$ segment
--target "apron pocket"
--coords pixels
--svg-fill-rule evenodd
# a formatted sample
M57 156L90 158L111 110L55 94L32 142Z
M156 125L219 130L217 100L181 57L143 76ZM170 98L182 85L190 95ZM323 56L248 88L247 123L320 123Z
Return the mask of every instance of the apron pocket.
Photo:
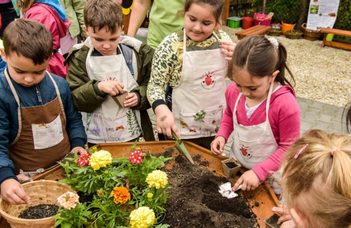
M218 131L223 114L224 106L220 105L196 112L180 112L180 131L181 135L195 136L202 137L206 137L214 135Z
M88 122L88 135L89 139L97 140L101 141L122 141L122 142L131 140L140 136L141 134L141 130L138 123L135 115L132 110L129 110L124 113L119 113L119 116L116 118L106 117L101 114L93 114Z

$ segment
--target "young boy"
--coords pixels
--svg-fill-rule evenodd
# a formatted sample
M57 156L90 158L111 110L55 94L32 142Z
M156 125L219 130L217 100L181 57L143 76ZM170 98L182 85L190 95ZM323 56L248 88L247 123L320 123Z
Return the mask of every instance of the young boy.
M46 71L52 51L52 42L51 33L42 25L36 22L24 19L19 19L9 24L3 35L4 49L4 59L7 63L7 69L0 73L0 170L1 196L11 203L27 203L29 199L18 181L16 174L31 176L54 165L71 151L85 153L86 136L80 115L73 106L70 90L66 80L55 75L51 75Z
M122 15L120 6L113 0L91 0L87 2L84 11L84 19L86 28L87 40L81 45L77 45L75 50L68 56L67 60L69 68L68 73L68 82L72 91L74 103L79 111L83 112L83 121L85 125L88 138L88 143L94 144L110 142L121 142L132 141L142 136L147 140L153 140L154 137L150 120L146 110L150 107L146 97L146 87L149 80L153 51L150 47L131 37L121 36L122 30Z

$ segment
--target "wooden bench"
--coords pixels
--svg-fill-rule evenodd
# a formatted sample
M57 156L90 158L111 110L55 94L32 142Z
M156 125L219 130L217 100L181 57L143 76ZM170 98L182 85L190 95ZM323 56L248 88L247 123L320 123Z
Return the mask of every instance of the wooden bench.
M241 30L235 33L239 40L247 36L260 35L262 35L267 34L271 27L269 26L260 25L256 25L252 27L249 27L251 28Z
M323 41L322 46L328 46L332 47L345 49L347 50L351 50L351 43L346 43L330 40L328 42L327 38L328 34L338 35L343 36L351 37L351 31L344 30L338 29L325 28L321 28L319 32L324 33L324 37Z

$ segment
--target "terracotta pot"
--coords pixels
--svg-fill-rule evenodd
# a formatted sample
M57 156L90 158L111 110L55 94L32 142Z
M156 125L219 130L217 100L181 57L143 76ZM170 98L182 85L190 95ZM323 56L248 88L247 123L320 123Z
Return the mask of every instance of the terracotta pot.
M285 32L293 30L296 24L290 24L282 22L281 29L284 34Z

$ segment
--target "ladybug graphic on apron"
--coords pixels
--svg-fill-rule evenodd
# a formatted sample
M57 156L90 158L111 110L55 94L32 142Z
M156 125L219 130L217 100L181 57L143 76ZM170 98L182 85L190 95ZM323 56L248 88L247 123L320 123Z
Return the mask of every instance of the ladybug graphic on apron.
M211 75L215 72L207 72L203 77L203 79L201 83L202 87L206 89L208 89L212 88L215 84L215 80L213 79L213 75Z
M240 151L242 155L245 159L250 159L252 156L250 152L248 151L248 147L247 147L243 145L241 145L240 150Z

